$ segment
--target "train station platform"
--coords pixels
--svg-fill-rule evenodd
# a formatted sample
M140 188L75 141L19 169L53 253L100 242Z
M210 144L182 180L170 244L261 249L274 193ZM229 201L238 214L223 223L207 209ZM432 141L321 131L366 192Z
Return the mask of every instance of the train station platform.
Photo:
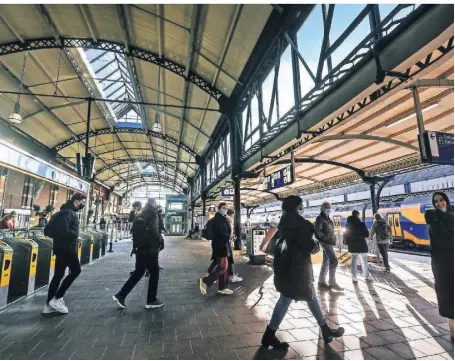
M165 267L161 272L158 296L164 303L163 309L145 310L146 279L142 280L127 299L127 309L121 311L111 299L127 278L134 265L134 258L128 257L132 246L128 243L114 244L114 252L86 267L64 297L70 314L41 315L41 311L46 300L47 287L28 298L11 305L0 312L0 359L254 359L453 359L453 349L445 320L438 315L431 269L429 258L395 253L390 253L392 273L384 274L377 265L371 265L374 284L367 284L359 277L358 286L353 287L348 268L341 266L338 271L338 281L345 289L345 293L319 292L318 297L330 323L342 325L346 330L344 337L325 345L319 338L318 329L305 303L293 303L278 333L280 338L291 345L286 354L260 348L261 336L271 315L278 295L273 286L273 272L269 266L249 266L245 256L237 256L236 271L244 278L244 282L231 286L236 292L231 296L217 296L212 294L202 296L198 287L198 279L205 274L209 261L211 250L208 242L168 238L159 262ZM318 274L320 266L314 264L314 275Z

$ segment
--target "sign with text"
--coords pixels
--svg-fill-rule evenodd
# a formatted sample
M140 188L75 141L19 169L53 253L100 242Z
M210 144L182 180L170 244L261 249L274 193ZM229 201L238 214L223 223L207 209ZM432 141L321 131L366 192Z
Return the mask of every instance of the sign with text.
M427 159L422 159L422 162L449 165L454 165L454 134L448 133L430 131L426 131L424 134L425 145L426 149Z
M227 197L231 197L234 196L234 189L232 188L221 188L221 196Z
M266 190L271 190L283 187L293 183L294 181L294 175L293 168L292 164L290 164L284 168L270 174L265 177L264 184Z

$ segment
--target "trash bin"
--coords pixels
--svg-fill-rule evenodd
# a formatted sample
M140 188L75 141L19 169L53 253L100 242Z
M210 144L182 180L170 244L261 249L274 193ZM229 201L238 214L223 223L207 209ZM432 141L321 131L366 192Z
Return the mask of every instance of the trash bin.
M12 264L13 252L12 248L4 242L0 241L0 309L6 307L9 287Z
M19 298L30 294L34 291L37 267L38 253L38 244L31 239L25 238L11 237L7 236L3 241L13 249L13 257L11 271L9 292L8 293L8 303L9 303Z
M39 232L31 230L30 234L30 238L38 244L38 255L36 276L35 283L35 290L48 284L53 276L55 268L55 256L53 252L53 240L45 236Z
M81 231L79 234L82 240L82 242L80 262L82 265L91 263L92 261L93 247L93 240L92 236L86 233L84 232L86 231Z

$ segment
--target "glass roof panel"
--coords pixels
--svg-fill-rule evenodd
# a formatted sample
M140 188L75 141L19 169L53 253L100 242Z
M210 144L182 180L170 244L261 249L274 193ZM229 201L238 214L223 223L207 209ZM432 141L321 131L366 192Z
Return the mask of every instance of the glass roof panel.
M79 52L84 60L86 65L100 92L104 98L115 100L130 101L135 102L136 100L133 89L132 80L129 75L126 59L124 55L95 49L83 49L79 48ZM107 106L111 112L111 116L119 126L127 126L132 123L138 127L142 127L142 120L137 110L133 104L123 103L107 103Z

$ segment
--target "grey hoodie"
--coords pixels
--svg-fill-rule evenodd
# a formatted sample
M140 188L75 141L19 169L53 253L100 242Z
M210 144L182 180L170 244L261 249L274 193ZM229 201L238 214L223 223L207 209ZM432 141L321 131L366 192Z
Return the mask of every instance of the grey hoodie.
M372 227L370 231L370 239L373 239L373 237L376 233L376 243L379 244L389 244L390 242L390 237L382 239L379 237L378 230L382 227L389 226L384 218L379 219L381 220L375 220Z

